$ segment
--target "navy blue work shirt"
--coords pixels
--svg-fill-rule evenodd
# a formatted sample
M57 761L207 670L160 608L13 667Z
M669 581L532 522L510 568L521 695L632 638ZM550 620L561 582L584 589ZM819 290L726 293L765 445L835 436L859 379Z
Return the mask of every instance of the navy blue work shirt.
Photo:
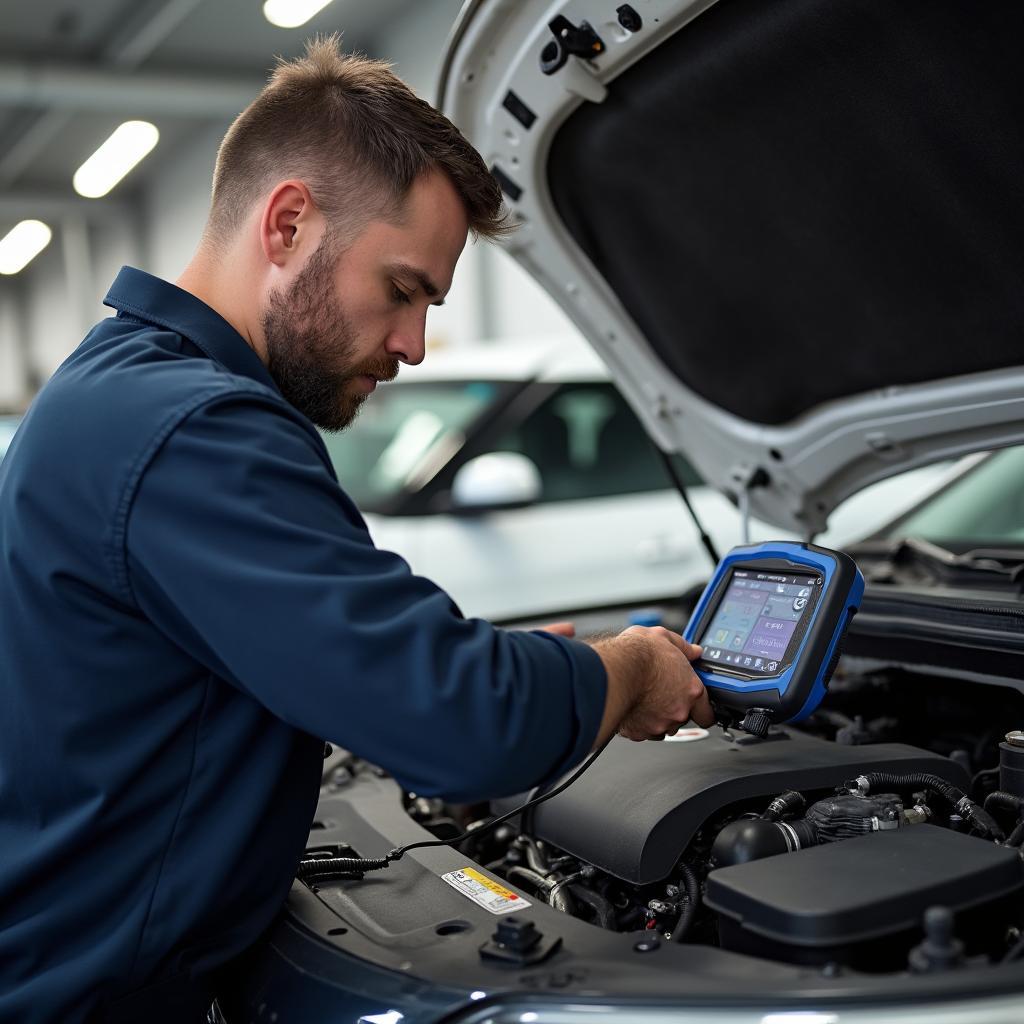
M0 468L0 1020L79 1022L117 1015L136 1020L140 988L168 1007L256 938L280 908L305 842L317 799L324 738L382 765L411 791L467 800L521 791L568 768L587 754L599 727L607 683L599 656L582 643L538 633L510 632L462 616L449 597L394 554L375 549L359 512L340 486L314 425L285 401L259 358L227 321L191 294L138 270L123 268L105 300L118 314L96 326L37 396Z

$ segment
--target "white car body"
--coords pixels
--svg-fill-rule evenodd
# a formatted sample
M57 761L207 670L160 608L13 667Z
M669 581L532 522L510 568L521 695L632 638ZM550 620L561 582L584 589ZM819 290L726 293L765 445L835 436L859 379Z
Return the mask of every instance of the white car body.
M471 515L443 512L409 516L365 514L376 544L401 554L418 574L431 578L451 594L465 614L503 622L521 617L566 614L599 607L654 603L682 595L707 581L712 565L678 493L665 489L601 497L545 502ZM475 348L431 354L420 367L404 368L393 388L423 381L465 381L480 379L563 384L609 381L605 365L582 339L570 335L546 339L483 344ZM946 473L946 468L931 466L876 484L849 499L832 515L829 530L818 539L824 544L839 544L865 534L915 502ZM692 505L720 553L743 541L742 515L719 491L699 485L689 492ZM752 519L749 534L753 541L795 536Z

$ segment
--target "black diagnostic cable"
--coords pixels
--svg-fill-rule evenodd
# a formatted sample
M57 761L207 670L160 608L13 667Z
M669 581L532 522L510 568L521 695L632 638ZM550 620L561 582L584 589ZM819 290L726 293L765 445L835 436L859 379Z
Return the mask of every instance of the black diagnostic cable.
M718 567L720 557L712 540L704 528L690 500L686 486L670 454L656 446L670 478L680 495L689 514L697 529L701 543L710 557L713 566Z
M563 792L571 785L594 763L610 742L609 736L568 779L552 790L532 799L483 825L466 831L456 837L445 840L424 840L393 849L383 858L313 857L300 861L296 874L298 879L309 882L325 880L330 877L347 876L358 876L368 871L381 870L400 860L405 854L413 850L432 847L454 846L471 837L476 837L492 830L515 816L523 813Z

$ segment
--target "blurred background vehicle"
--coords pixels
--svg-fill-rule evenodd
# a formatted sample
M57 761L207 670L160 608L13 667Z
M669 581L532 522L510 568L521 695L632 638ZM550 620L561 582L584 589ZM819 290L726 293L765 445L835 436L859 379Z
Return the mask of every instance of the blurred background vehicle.
M0 415L0 460L2 460L12 440L20 422L20 416L10 415Z
M918 538L960 553L979 548L997 553L1002 549L1010 549L1011 554L1024 544L1024 447L1017 446L990 453L982 453L962 460L959 471L948 478L946 484L877 532L877 537L892 540Z
M346 432L324 436L341 483L363 511L376 544L405 556L415 571L443 585L466 614L500 621L601 611L586 628L615 628L643 608L646 616L674 622L682 616L680 599L704 585L712 565L657 448L589 345L572 335L543 339L508 341L468 350L432 353L420 367L404 367L396 382L381 386ZM945 464L914 470L865 489L838 508L820 542L836 545L865 535L920 499L948 471ZM723 494L706 486L686 459L675 455L673 463L705 528L721 552L742 541L741 514ZM754 519L749 526L753 540L782 535L782 531Z

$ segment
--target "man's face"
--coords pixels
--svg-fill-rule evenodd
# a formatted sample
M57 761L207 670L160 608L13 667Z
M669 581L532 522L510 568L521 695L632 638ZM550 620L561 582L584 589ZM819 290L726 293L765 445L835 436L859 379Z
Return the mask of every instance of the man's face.
M442 303L466 240L468 225L462 203L447 177L437 172L423 175L410 190L398 222L372 221L338 257L333 239L326 235L287 291L271 292L261 319L270 370L284 397L318 426L333 431L347 427L378 382L393 380L401 363L417 364L424 358L426 309Z

